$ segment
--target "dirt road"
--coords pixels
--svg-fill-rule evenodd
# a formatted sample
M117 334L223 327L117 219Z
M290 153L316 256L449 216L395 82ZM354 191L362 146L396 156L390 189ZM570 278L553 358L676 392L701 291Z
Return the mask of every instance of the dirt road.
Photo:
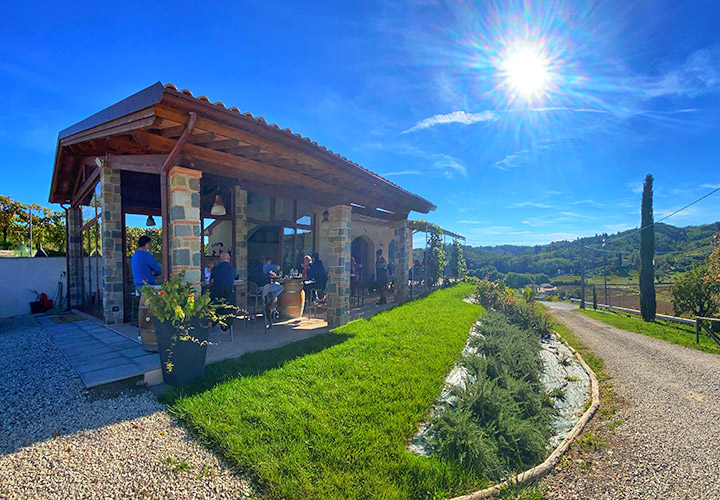
M548 497L560 499L708 499L720 499L720 357L618 329L591 319L581 314L550 303L552 316L568 327L605 362L607 370L613 378L617 394L626 404L615 434L608 433L611 444L591 454L589 463L570 463L543 481L548 487Z

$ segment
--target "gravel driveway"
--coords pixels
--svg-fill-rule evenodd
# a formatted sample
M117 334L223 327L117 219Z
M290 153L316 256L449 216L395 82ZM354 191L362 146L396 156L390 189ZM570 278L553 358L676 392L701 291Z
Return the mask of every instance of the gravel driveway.
M570 328L593 351L605 361L607 370L614 379L617 394L626 401L625 423L618 427L611 445L595 453L589 470L576 466L566 467L545 479L549 498L570 499L720 499L720 357L618 329L591 319L577 312L550 308L557 320Z
M35 499L154 498L232 499L246 497L250 489L247 483L228 469L218 458L190 438L185 430L174 422L150 393L131 384L85 390L80 380L33 317L23 316L0 321L0 498L31 498Z

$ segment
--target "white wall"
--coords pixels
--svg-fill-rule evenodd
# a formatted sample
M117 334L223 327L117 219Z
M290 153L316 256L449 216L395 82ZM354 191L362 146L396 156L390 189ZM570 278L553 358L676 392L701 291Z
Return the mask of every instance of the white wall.
M63 295L66 295L66 278L59 277L66 271L66 257L48 257L46 258L0 258L0 318L4 318L17 315L30 313L29 302L36 300L36 295L27 289L32 289L40 293L46 293L49 299L54 301L57 289L57 283L61 280L63 284Z

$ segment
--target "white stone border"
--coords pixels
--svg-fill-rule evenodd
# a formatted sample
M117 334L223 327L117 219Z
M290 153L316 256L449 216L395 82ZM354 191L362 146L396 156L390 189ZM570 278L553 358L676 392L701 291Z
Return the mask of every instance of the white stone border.
M569 348L589 376L591 384L592 404L584 413L572 430L544 462L503 482L488 488L465 495L452 498L451 500L472 500L488 498L494 496L509 486L523 484L541 476L550 471L557 463L561 457L567 450L572 442L583 430L585 426L593 416L599 407L599 386L595 375L575 349L568 345ZM557 337L567 345L567 344L560 336L556 334Z

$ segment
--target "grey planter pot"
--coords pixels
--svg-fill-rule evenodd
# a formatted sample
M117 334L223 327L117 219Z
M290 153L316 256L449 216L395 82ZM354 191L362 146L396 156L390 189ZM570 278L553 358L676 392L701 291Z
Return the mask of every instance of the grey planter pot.
M172 348L172 352L170 356L172 337L177 332L172 322L155 322L155 327L164 383L173 386L181 386L186 385L204 376L209 330L210 323L202 327L198 318L192 318L190 322L189 334L203 345L190 341L182 341L178 339ZM173 366L171 371L167 371L167 362L169 358Z

